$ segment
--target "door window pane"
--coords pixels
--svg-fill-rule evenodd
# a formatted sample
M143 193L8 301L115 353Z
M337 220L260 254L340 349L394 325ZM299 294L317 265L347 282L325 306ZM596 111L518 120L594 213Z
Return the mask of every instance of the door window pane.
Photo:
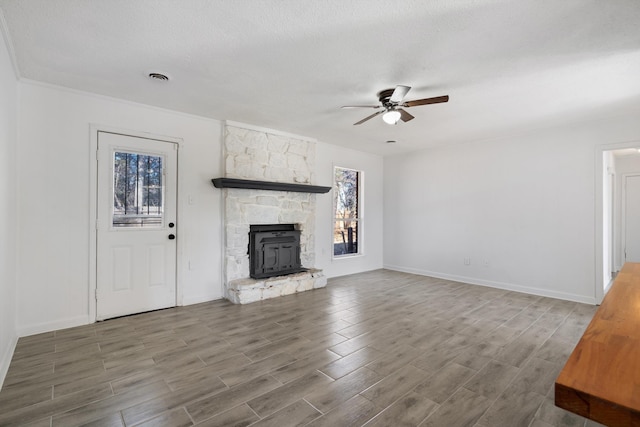
M153 228L162 227L163 223L163 158L159 156L153 156L139 153L121 152L115 152L113 168L114 197L113 202L113 218L112 223L114 227L134 227Z

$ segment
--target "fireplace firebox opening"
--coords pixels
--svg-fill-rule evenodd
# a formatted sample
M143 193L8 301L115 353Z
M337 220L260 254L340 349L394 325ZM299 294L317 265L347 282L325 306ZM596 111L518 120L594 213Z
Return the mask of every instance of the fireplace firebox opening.
M250 278L259 279L308 271L301 266L300 230L296 230L295 224L271 224L269 225L251 225L249 235L249 246L248 250L250 267Z

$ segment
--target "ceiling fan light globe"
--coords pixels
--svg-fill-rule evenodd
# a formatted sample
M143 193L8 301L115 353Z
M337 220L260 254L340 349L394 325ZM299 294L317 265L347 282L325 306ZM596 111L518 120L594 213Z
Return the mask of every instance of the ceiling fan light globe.
M393 125L397 124L397 123L401 116L401 113L398 111L392 110L385 113L384 113L382 117L384 121L388 124Z

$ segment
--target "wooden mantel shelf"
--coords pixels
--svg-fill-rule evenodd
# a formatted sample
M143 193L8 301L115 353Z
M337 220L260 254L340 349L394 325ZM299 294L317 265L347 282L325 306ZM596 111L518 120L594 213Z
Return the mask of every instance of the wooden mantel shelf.
M310 193L326 193L330 191L331 187L318 186L312 185L276 182L262 181L228 178L218 178L212 179L213 185L217 188L255 189L262 190L297 192Z
M608 426L640 426L640 263L626 263L623 267L557 379L555 385L555 405Z

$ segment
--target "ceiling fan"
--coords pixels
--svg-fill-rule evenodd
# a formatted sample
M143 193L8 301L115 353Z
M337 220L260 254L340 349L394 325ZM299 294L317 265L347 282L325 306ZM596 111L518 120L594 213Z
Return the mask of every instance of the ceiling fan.
M422 105L448 102L449 98L448 95L402 102L404 98L412 87L399 85L394 89L387 89L382 91L377 94L381 105L358 105L344 106L341 108L366 108L383 109L353 124L359 125L381 114L384 121L389 124L396 124L400 120L406 122L415 118L401 107L407 108Z

